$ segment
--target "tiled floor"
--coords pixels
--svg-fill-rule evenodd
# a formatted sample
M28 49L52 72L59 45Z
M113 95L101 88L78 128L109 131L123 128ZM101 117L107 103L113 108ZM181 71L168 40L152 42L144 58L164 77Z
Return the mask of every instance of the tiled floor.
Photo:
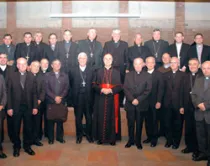
M180 153L180 151L184 146L183 142L181 146L178 150L167 149L163 146L165 142L164 138L161 138L157 147L152 149L149 145L142 145L144 146L142 151L137 150L135 146L125 150L124 146L126 142L126 138L120 142L114 147L107 145L100 146L102 145L91 144L87 143L86 139L84 137L82 144L78 145L75 142L75 138L71 136L65 136L66 144L61 144L56 142L52 145L48 145L46 138L43 140L44 146L42 147L31 147L36 151L36 155L32 157L23 152L22 148L19 159L12 156L12 145L6 138L4 145L5 152L9 157L5 160L0 160L0 166L205 166L207 162L193 162L191 159L191 155L185 155Z

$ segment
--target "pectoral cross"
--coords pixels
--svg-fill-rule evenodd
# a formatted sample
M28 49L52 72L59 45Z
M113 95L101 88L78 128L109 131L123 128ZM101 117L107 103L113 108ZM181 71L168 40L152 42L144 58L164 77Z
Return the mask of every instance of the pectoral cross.
M82 83L82 84L84 88L86 84L84 80Z
M27 61L27 63L30 57L28 55L28 53L26 57Z

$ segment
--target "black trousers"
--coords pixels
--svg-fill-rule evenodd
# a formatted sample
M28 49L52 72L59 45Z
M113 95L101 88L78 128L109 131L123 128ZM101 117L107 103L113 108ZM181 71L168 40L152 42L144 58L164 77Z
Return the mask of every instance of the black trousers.
M92 121L91 110L89 104L88 105L85 93L80 93L82 94L79 94L78 98L78 102L77 106L74 107L75 111L74 109L75 116L76 130L76 134L77 138L83 136L83 129L84 131L83 127L82 122L83 115L85 116L86 124L86 132L85 130L86 135L90 137L92 136L91 132L92 126Z
M7 127L8 135L11 141L13 141L13 132L14 134L13 125L13 118L8 115L7 116Z
M183 122L183 116L181 115L179 110L172 107L169 108L168 107L165 113L165 124L166 134L166 138L169 143L172 143L179 146L180 144L182 134Z
M50 141L54 141L54 128L55 124L57 125L56 128L56 140L62 140L64 136L63 122L54 121L50 120L48 120L48 138Z
M163 107L161 107L160 110L157 111L157 120L159 124L158 134L161 136L165 136L165 115L166 109Z
M23 148L26 149L30 147L32 142L32 130L31 126L32 120L32 110L28 110L27 106L25 105L20 105L20 110L19 108L18 112L15 112L12 117L13 123L13 132L14 130L13 137L13 148L16 149L20 149L21 147L20 132L22 118L23 120Z
M185 143L187 148L193 151L196 151L198 148L198 144L196 134L196 124L194 116L194 111L195 111L193 107L189 108L187 111L186 110L184 115L185 119Z
M40 141L40 128L41 120L41 116L40 109L36 115L32 115L32 128L33 138L33 142Z
M210 158L210 124L207 124L205 120L201 120L203 121L196 121L196 128L197 134L198 146L198 150L203 153L207 155L209 160Z
M44 133L45 138L46 137L48 137L48 124L47 124L48 122L46 114L47 108L47 106L46 101L43 101L40 105L39 110L41 118L40 123L39 135L39 139L41 140ZM44 129L43 129L42 125L44 121Z
M148 139L149 139L153 142L156 143L158 138L158 128L157 113L158 109L157 111L156 108L153 106L149 106L149 108L147 112L145 127L146 127L146 132Z
M129 142L134 143L136 143L137 146L141 144L142 130L143 122L146 117L147 113L146 111L143 112L135 110L127 110L126 113L128 124L128 130L129 138ZM136 133L135 142L134 140L134 136L135 124L136 126Z
M2 110L2 111L1 110L0 113L0 151L4 150L3 149L2 145L3 139L3 135L2 135L4 132L3 124L4 122L4 116L3 118L4 115L3 114L5 113L1 112L3 111L5 110Z

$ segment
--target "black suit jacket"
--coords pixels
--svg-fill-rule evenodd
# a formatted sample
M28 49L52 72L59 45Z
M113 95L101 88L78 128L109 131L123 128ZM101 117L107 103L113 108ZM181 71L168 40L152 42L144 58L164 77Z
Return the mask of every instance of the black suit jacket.
M160 71L154 70L152 74L151 73L152 77L152 88L151 92L149 96L149 102L150 106L154 108L157 102L163 103L162 102L163 95L164 91L164 84L163 77L162 73L158 72Z
M55 86L56 79L57 79L54 72L48 72L50 73L46 73L45 77L46 89L46 100L48 104L52 104L55 103L55 99L56 95ZM61 87L59 91L58 96L62 97L62 103L65 104L67 95L68 95L69 87L69 80L68 76L64 72L60 72L60 75L58 79L59 79L60 87Z
M140 52L137 45L136 44L128 48L128 63L129 61L128 65L128 69L130 70L134 70L133 66L133 62L135 58L139 58L138 57L143 59L145 61L147 57L152 55L147 47L143 46L140 46Z
M203 45L203 49L201 57L201 63L205 62L206 61L210 60L210 50L209 46L205 45ZM197 51L196 44L192 45L189 49L188 54L188 60L192 58L197 58L198 59Z
M7 84L9 77L10 76L13 71L14 73L14 67L10 66L7 65L6 69L3 71L0 67L0 74L4 77L6 84Z
M148 98L151 92L152 88L152 78L150 74L144 71L142 71L139 75L137 80L136 75L137 75L135 71L130 71L132 72L127 73L125 78L124 87L124 92L126 97L125 110L128 111L134 111L135 109L135 108L139 111L147 111L149 106L149 98ZM139 102L140 103L136 106L133 105L132 102L136 98Z
M194 86L192 90L192 95L191 93L193 103L195 108L196 108L195 115L195 119L196 121L200 121L205 120L206 123L209 124L210 124L210 83L207 90L204 90L204 81L205 77L203 76L202 76L197 79L196 80ZM202 111L197 107L200 103L204 103L206 110L204 111Z
M124 75L125 71L125 69L128 69L128 43L124 41L120 40L119 42L119 46L116 48L115 49L114 41L111 40L111 41L106 42L104 46L103 53L104 56L105 54L110 53L113 57L113 61L112 66L115 68L116 67L120 69L120 73Z
M8 82L8 98L7 96L8 102L7 109L13 109L14 113L14 114L18 112L21 102L21 94L22 88L20 82L20 73L18 72L13 72L10 76ZM26 77L24 93L25 93L27 101L28 111L31 111L30 113L32 114L32 110L33 108L37 108L37 99L36 86L36 82L35 78L33 74L29 72L27 72L27 76Z
M47 49L47 58L49 61L51 65L51 62L57 58L58 58L58 47L56 46L57 44L55 46L54 52L52 49L50 44L49 46L48 44Z
M77 106L78 104L78 100L79 92L81 84L80 70L79 66L78 66L71 69L69 74L70 86L70 93L69 91L71 98L72 103L73 101L73 106ZM93 70L92 68L87 66L85 70L86 76L86 81L85 79L86 85L86 91L85 96L86 94L87 103L90 105L94 104L93 103L92 99L93 99L92 82L93 82L94 74Z
M149 49L153 56L155 56L156 51L157 51L158 55L157 59L156 57L156 62L162 62L162 55L168 51L168 49L169 43L167 41L160 39L158 42L160 43L159 47L156 48L155 46L155 48L156 50L154 50L154 48L153 42L155 42L153 39L152 40L146 41L144 45Z
M93 62L94 62L91 67L95 70L96 70L102 67L102 55L103 49L101 43L95 40L92 42L94 42L93 55ZM87 38L86 40L82 40L78 41L79 51L80 52L85 52L87 55L89 60L92 57L90 56L91 52L89 42L90 42ZM89 61L88 60L88 65L90 65Z
M65 41L59 41L61 42L57 42L56 46L57 52L57 58L61 60L62 66L62 67L61 71L66 73L67 75L69 72L70 68L76 66L77 63L78 65L78 61L77 58L79 51L78 53L79 49L78 51L78 45L74 42L71 41L71 43L69 51L69 56L67 59L65 45Z
M188 65L188 51L190 47L190 45L185 43L182 43L181 49L180 52L180 56L179 54L180 58L180 68L184 67L183 66L187 67ZM173 44L171 44L168 49L168 53L172 56L170 57L178 57L177 52L177 48L175 43Z
M18 58L22 57L26 58L27 56L27 44L23 42L24 43L21 43L17 44L15 52L15 62ZM30 65L32 61L37 60L39 61L40 59L40 57L36 55L36 50L35 46L33 42L31 42L30 47L29 45L30 49L28 57L29 55L28 64L29 65Z
M0 52L3 53L7 54L9 56L7 57L9 61L12 60L14 60L14 56L15 50L16 49L15 45L12 44L10 45L11 49L9 54L6 44L5 46L5 44L1 44L3 45L0 45Z
M184 108L184 95L185 73L178 70L176 73L175 78L174 80L173 77L173 73L174 72L170 71L164 74L164 91L165 89L164 95L164 99L163 103L165 108L168 108L173 107L175 109L179 110L180 108ZM175 81L173 84L173 80Z
M39 61L43 58L45 58L49 59L48 56L48 45L46 43L42 42L38 43L40 44L38 45L34 42L33 42L35 49L35 57L38 59L35 59Z
M42 103L45 99L45 88L46 90L45 85L45 80L44 75L43 75L40 73L38 73L35 77L36 85L37 99L37 100L41 100Z

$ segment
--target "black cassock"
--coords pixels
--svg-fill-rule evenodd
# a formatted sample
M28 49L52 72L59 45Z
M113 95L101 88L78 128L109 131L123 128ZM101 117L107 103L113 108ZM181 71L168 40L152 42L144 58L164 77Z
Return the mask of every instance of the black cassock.
M116 69L110 68L108 71L106 68L102 68L97 71L96 77L93 83L93 87L95 91L95 101L94 105L93 122L93 136L95 140L99 140L103 143L115 143L116 140L120 140L121 138L121 127L120 116L119 97L119 93L122 89L122 87L120 79L120 73ZM113 94L110 94L106 95L102 93L101 94L101 89L107 87L108 89L108 87L112 88Z

